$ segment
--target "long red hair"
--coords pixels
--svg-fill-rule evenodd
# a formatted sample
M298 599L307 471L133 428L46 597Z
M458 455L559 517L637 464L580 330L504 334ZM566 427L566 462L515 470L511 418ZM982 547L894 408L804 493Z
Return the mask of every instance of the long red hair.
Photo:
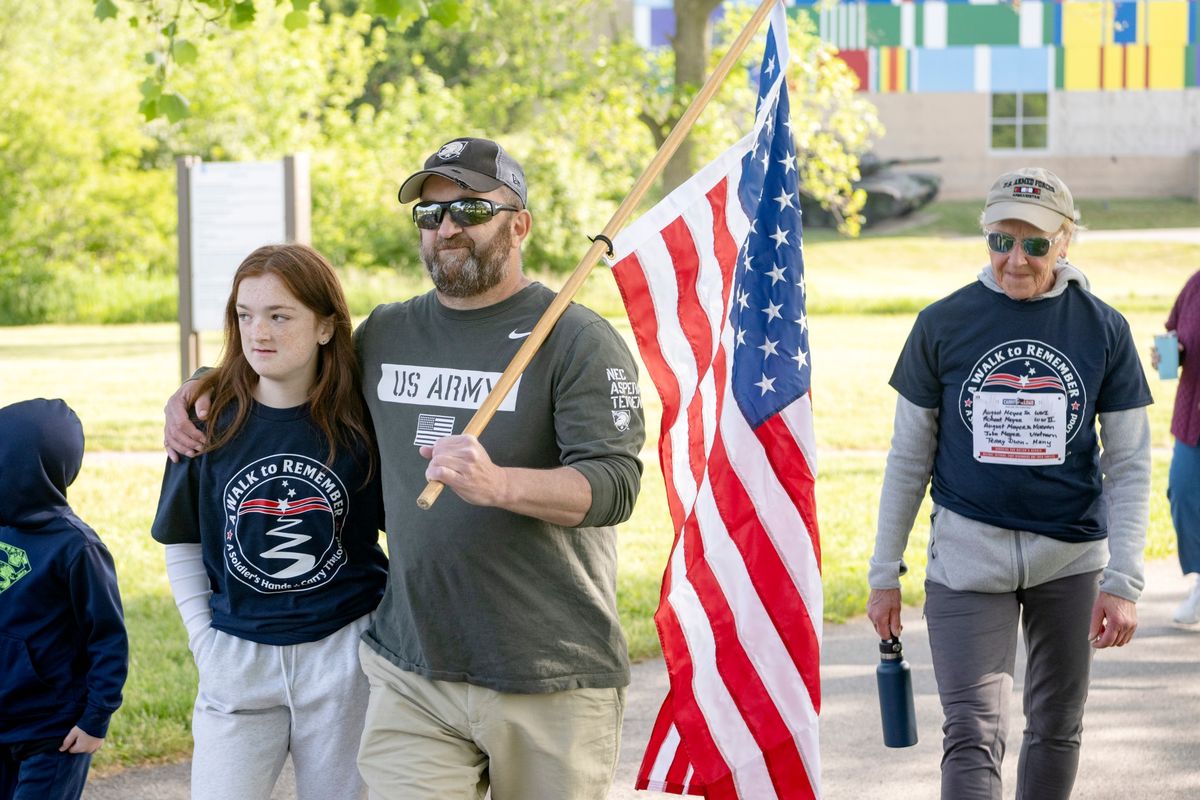
M252 252L237 268L225 311L223 352L218 365L201 376L195 397L211 391L210 424L205 452L218 449L235 437L246 423L253 405L253 391L259 378L243 354L237 307L238 289L246 278L275 275L294 297L320 319L332 321L333 335L318 351L316 376L308 397L311 417L329 444L328 465L332 465L339 446L356 451L360 442L369 455L368 475L373 472L376 460L373 438L360 388L360 368L353 340L349 311L341 285L331 264L313 248L300 244L265 245ZM228 422L216 427L225 414L231 415Z

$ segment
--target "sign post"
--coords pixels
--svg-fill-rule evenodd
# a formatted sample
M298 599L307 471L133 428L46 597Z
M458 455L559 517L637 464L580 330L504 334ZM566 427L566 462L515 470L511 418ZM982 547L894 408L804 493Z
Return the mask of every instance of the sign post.
M197 156L179 157L177 164L180 353L182 380L189 378L201 362L200 331L222 329L225 304L236 268L251 251L265 244L311 241L311 197L308 154L296 154L275 162L204 162Z

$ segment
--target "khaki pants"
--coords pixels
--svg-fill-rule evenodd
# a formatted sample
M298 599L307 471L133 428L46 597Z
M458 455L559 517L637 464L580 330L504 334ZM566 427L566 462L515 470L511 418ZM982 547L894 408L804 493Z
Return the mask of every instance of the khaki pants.
M370 684L370 696L358 763L372 800L480 800L491 786L492 800L528 800L539 797L560 800L605 800L617 762L626 689L580 689L544 694L503 693L465 683L432 680L401 669L361 644L359 657Z

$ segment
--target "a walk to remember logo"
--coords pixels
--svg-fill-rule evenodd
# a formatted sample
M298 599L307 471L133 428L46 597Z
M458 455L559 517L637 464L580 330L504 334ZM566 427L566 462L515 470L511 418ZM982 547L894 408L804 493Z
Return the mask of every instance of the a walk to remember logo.
M974 458L982 463L1022 465L1054 465L1064 463L1067 445L1078 432L1087 401L1086 389L1070 359L1056 348L1038 340L1012 340L992 347L979 358L960 388L959 412L961 420L972 432Z
M226 518L224 553L227 571L244 584L264 594L311 590L329 581L347 561L340 534L348 509L348 495L339 477L318 461L302 455L276 454L258 460L239 470L226 486L222 497Z

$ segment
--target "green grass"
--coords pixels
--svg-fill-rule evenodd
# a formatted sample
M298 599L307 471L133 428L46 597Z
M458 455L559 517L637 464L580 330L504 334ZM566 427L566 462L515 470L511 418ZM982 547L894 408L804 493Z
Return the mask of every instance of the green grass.
M82 326L39 326L0 328L0 403L37 396L64 398L76 411L83 422L88 451L142 451L162 448L162 410L165 400L179 384L178 326L161 323L142 325ZM206 337L203 355L211 361L219 353L219 338Z
M980 270L989 263L982 235L945 238L932 236L869 238L860 241L840 240L805 243L810 314L871 313L914 313L935 300L975 279ZM1070 246L1070 259L1086 273L1095 293L1124 310L1168 309L1177 293L1200 262L1200 246L1168 242L1106 241L1083 234ZM1146 268L1130 268L1136 264L1152 266L1153 276L1147 281Z
M1189 198L1103 199L1076 198L1082 224L1092 230L1137 229L1193 227L1200 225L1200 204ZM983 203L982 197L971 200L944 200L936 201L904 218L864 228L863 239L903 237L973 235L979 231L979 218ZM832 230L815 228L805 233L806 239L825 240L839 238Z
M986 262L978 237L981 200L936 201L907 217L866 228L860 240L848 240L830 229L812 228L805 231L807 260L828 266L814 274L811 313L912 313L943 294L943 290L970 279L972 270ZM100 278L91 273L66 272L35 288L16 284L11 297L0 288L0 321L16 323L37 319L76 324L166 322L175 319L177 282L174 274L130 274ZM1190 199L1099 200L1078 199L1083 223L1092 230L1192 227L1200 225L1200 205ZM347 268L341 271L353 315L365 316L381 299L410 296L424 289L424 275L417 271L371 270ZM1192 268L1198 262L1193 258L1181 266L1170 262L1177 250L1152 243L1128 243L1095 249L1085 245L1074 259L1100 272L1092 278L1097 281L1110 264L1119 274L1129 261L1155 263L1160 254L1168 258L1159 265L1162 269ZM1131 292L1138 304L1128 308L1152 309L1167 298ZM950 247L945 240L964 237L977 240ZM548 285L561 286L563 276L550 276ZM898 283L908 288L894 296L890 287ZM607 309L620 312L619 301Z
M149 536L161 475L160 457L120 454L160 450L163 403L179 382L177 326L167 323L129 325L0 327L0 406L32 396L64 397L80 414L87 436L87 456L70 498L80 515L100 532L115 556L126 606L133 662L125 700L97 762L101 769L178 757L190 748L189 720L196 674L165 579L161 548ZM822 542L826 620L839 620L863 613L867 593L866 569L873 542L879 492L896 396L886 382L918 308L971 280L987 260L964 205L938 204L940 222L924 231L868 236L857 242L817 234L807 242L816 431L820 464L816 491ZM1139 349L1146 354L1179 288L1200 263L1200 245L1090 241L1084 238L1072 247L1072 258L1091 278L1095 292L1127 314ZM618 607L634 659L650 657L659 651L653 618L672 535L657 460L651 445L641 496L632 518L619 532ZM1165 495L1170 412L1176 384L1149 377L1156 401L1150 412L1155 447L1147 558L1168 557L1176 551ZM425 287L416 278L378 271L345 275L355 313L361 316L378 301L409 296ZM627 337L631 336L611 277L599 265L577 299L608 316ZM928 500L909 541L904 599L915 604L922 598ZM654 389L643 379L649 435L656 439L660 406ZM1195 206L1165 200L1158 216L1143 214L1147 222L1168 217L1180 208L1195 214ZM212 364L220 350L219 334L207 334L201 359ZM560 286L561 277L543 277L548 286Z
M131 650L130 670L124 693L125 703L114 719L105 746L96 757L99 769L175 759L191 750L190 715L196 689L196 670L186 644L186 634L173 603L165 575L162 546L149 537L163 469L157 458L117 456L89 451L79 477L68 495L77 513L99 533L114 557L124 605Z

